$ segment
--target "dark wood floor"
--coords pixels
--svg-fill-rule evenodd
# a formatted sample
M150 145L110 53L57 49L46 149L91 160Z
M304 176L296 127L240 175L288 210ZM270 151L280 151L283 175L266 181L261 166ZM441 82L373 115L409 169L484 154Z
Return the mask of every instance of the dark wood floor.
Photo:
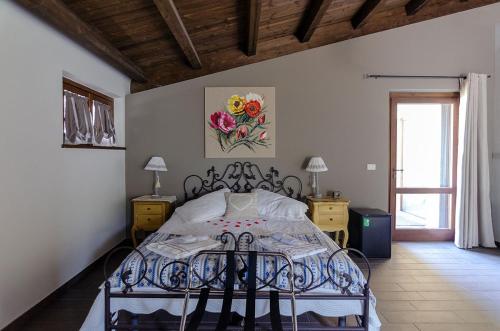
M383 324L382 331L436 331L440 330L467 331L489 331L500 330L500 250L491 250L479 249L468 251L458 249L451 243L394 243L393 248L393 258L389 260L371 260L374 272L371 286L377 298L377 311ZM61 296L40 310L27 322L15 330L79 330L98 292L98 287L103 281L102 262L93 268L85 277L65 291ZM301 316L302 325L301 330L311 330L321 325L314 315ZM118 266L124 255L116 255L111 261L113 268ZM321 319L322 324L328 323L328 319Z
M13 331L20 330L24 331L57 330L79 330L89 311L98 293L98 287L104 280L103 271L104 260L102 259L98 263L75 284L66 289L63 293L34 313L31 318L21 325L18 325L14 328L9 328L8 331ZM128 252L119 252L110 259L110 269L117 268L121 262L126 256Z

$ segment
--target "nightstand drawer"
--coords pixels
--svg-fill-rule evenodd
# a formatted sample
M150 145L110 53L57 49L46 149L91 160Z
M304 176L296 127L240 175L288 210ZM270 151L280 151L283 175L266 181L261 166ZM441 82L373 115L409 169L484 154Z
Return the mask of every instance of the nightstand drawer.
M160 226L162 225L163 221L163 217L160 213L160 215L136 215L136 219L135 223L138 227L139 226L145 230L151 229L155 230Z
M134 207L134 213L137 214L149 214L147 215L156 214L162 214L163 212L163 208L161 204L135 204Z
M346 210L346 206L342 204L321 204L318 208L319 214L338 215L344 215L344 214Z
M347 226L345 219L342 215L320 215L318 225L341 226Z

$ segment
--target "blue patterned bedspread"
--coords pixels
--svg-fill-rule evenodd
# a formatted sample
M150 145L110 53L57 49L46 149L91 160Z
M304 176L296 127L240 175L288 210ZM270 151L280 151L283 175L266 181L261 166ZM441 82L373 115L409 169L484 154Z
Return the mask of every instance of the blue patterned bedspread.
M356 264L343 252L337 254L328 265L329 257L335 252L335 248L327 244L321 234L304 234L292 236L296 238L329 247L326 252L295 260L295 274L301 276L296 281L298 287L295 291L300 291L301 285L309 289L314 288L328 292L340 294L342 290L337 285L346 286L345 275L353 280L348 289L348 293L355 294L362 294L365 278ZM125 288L125 284L120 277L124 272L130 270L127 282L131 284L135 284L134 289L156 288L155 284L173 285L171 275L184 271L187 275L187 265L179 263L172 264L173 260L150 251L145 247L152 242L164 241L176 235L161 233L152 233L137 249L146 257L147 271L140 254L134 251L127 257L109 279L112 288ZM262 280L268 280L274 277L273 286L283 289L289 289L286 274L282 269L285 261L277 257L259 257L257 263L257 276ZM203 279L209 279L218 274L225 267L225 256L218 256L213 255L199 257L193 267ZM266 251L256 239L253 243L242 245L241 250L247 250ZM223 288L224 273L221 273L221 281L211 283L212 287ZM219 249L226 250L233 249L235 243L231 240ZM187 287L187 277L182 277L178 289ZM140 282L139 280L146 270L146 276L150 281L144 278ZM179 260L188 263L190 258ZM213 238L220 241L220 235ZM335 282L329 279L330 274ZM237 287L240 280L236 280Z

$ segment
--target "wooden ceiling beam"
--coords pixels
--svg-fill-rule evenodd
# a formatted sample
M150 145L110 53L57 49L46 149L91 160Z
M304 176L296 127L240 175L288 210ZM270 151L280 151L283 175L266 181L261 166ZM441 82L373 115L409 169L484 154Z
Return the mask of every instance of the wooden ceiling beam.
M248 0L248 30L246 50L246 55L251 56L256 55L257 45L258 40L261 10L262 0Z
M310 40L315 30L319 24L322 18L326 12L332 1L333 0L312 0L310 7L307 11L297 31L296 35L300 42L306 42Z
M407 16L411 16L416 14L429 0L410 0L405 6L405 8Z
M16 2L34 14L53 26L73 40L99 57L132 79L139 82L145 82L146 78L142 70L104 38L98 30L90 26L83 21L60 0L16 0Z
M187 59L193 69L200 69L202 66L200 59L188 33L185 27L174 3L173 0L153 0L160 13Z
M366 0L362 5L353 17L352 16L351 23L353 29L356 29L362 25L373 11L377 5L382 1L380 0Z

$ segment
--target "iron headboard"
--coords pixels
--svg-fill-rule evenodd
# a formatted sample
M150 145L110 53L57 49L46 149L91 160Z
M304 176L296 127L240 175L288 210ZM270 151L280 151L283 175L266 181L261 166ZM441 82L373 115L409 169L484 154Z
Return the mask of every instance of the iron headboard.
M302 199L302 183L299 177L293 175L289 175L282 178L279 177L279 171L272 166L268 172L263 173L258 165L247 161L243 162L236 161L236 162L228 164L222 173L217 172L214 166L207 170L207 174L206 178L194 174L185 178L184 183L184 197L186 201L196 198L204 194L225 188L229 188L233 192L241 193L244 192L249 192L254 189L258 188L281 194L300 200Z

